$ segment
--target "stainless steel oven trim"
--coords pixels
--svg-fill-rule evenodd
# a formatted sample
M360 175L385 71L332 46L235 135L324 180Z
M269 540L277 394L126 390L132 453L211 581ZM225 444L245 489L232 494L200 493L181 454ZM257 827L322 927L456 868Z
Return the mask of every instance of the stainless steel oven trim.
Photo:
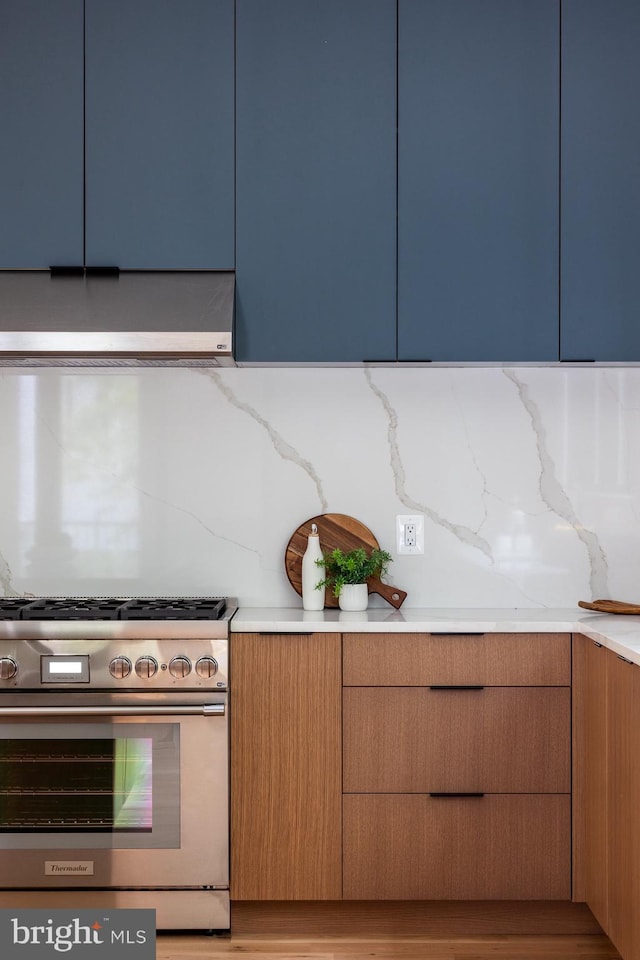
M160 715L171 716L192 715L215 716L224 716L226 712L225 704L218 703L188 706L184 705L138 706L81 706L75 707L33 706L0 708L0 718L41 717L72 717L95 716L105 717L114 716L156 716Z
M28 908L49 909L72 909L89 908L103 910L117 908L143 908L156 910L156 926L158 930L228 930L230 926L230 903L228 890L202 889L138 889L116 888L98 890L77 888L70 891L50 888L46 890L0 890L0 908L21 909Z
M220 620L202 620L112 621L2 621L1 639L34 640L70 640L75 642L90 640L167 639L183 639L226 640L229 633L229 622L236 610L231 607Z

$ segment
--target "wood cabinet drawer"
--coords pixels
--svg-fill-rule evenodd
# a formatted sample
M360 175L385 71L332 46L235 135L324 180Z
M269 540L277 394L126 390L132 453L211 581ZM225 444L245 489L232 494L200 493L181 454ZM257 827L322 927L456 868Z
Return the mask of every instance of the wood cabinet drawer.
M486 795L480 798L434 798L423 795L377 795L345 795L343 802L344 847L343 898L348 899L488 899L570 899L570 795Z
M348 687L343 690L343 792L348 793L413 793L437 791L478 791L494 793L562 793L570 791L570 734L571 700L569 687L489 687L482 689L456 689Z
M343 644L343 683L348 686L422 686L432 684L472 684L516 686L539 685L571 685L571 647L569 634L549 633L521 634L397 634L345 634Z

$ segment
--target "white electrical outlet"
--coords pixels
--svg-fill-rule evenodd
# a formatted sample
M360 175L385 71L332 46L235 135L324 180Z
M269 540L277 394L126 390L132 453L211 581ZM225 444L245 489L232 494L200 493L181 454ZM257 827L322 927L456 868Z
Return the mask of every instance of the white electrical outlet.
M397 553L400 555L419 555L424 554L424 515L397 515L396 520L396 535Z

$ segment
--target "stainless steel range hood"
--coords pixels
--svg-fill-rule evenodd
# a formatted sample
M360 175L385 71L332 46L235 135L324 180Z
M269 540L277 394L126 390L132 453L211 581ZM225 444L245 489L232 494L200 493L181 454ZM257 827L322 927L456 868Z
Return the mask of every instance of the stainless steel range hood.
M95 270L81 268L68 271L0 271L0 366L210 366L233 365L233 331L235 275L232 271L180 271L170 272Z

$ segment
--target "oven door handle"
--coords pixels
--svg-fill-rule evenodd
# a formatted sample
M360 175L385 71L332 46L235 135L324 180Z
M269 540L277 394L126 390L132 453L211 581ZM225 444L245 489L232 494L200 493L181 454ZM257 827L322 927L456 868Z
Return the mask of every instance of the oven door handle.
M214 704L192 705L106 706L67 706L63 707L49 706L0 707L0 718L19 717L39 717L43 718L100 716L98 717L195 715L208 716L224 716L226 711L225 704L221 703Z

